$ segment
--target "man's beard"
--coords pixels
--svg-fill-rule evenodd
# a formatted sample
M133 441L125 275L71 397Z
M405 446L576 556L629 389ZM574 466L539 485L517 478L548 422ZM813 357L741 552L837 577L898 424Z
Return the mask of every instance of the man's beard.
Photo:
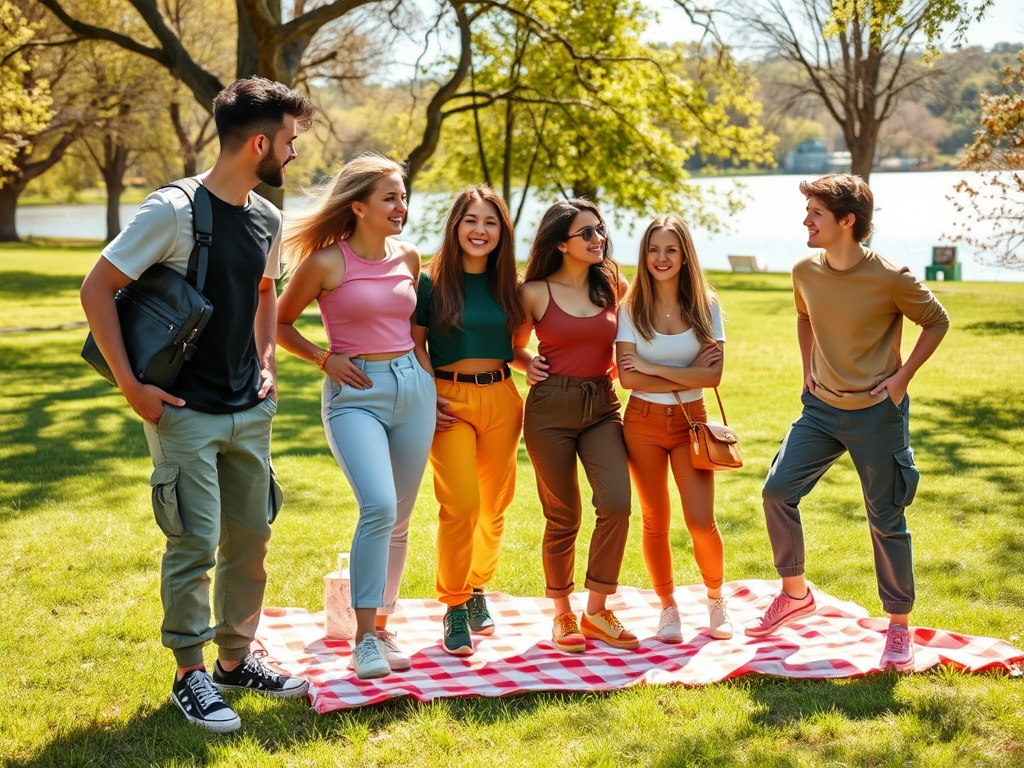
M256 167L256 174L260 181L265 184L272 187L279 188L284 185L284 174L283 169L284 165L280 164L272 146L268 154L260 160Z

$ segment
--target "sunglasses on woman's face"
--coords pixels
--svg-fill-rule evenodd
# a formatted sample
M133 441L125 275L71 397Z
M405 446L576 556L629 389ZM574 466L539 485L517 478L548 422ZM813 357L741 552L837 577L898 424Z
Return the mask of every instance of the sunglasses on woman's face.
M585 226L578 232L568 235L567 240L576 237L580 237L586 242L592 242L595 236L598 235L606 239L607 237L607 231L604 224L600 224L597 226Z

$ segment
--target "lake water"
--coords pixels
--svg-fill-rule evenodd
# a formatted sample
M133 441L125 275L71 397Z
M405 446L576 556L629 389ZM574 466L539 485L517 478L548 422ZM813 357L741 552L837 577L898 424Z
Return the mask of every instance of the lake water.
M693 233L701 264L708 269L729 270L728 254L754 255L772 271L789 271L793 263L808 252L803 224L805 200L797 188L802 175L772 175L695 180L697 184L723 189L741 183L747 206L729 220L728 230L716 236L696 228ZM894 263L906 265L922 279L926 265L931 263L931 247L950 244L954 223L961 216L948 199L960 179L977 175L958 171L935 172L877 173L871 177L877 208L874 218L876 233L870 246ZM104 209L101 205L23 206L17 213L18 231L23 237L28 235L101 239L105 235ZM437 247L440 217L434 214L425 222L426 211L437 208L437 197L420 194L413 197L405 238L417 244L425 255ZM1024 271L989 266L979 262L974 252L960 244L958 255L964 280L1024 281ZM615 256L621 263L636 264L640 237L648 222L646 218L619 226L610 221ZM543 206L535 203L528 207L519 229L524 234L517 239L517 253L524 261ZM125 205L121 207L122 226L129 222L139 206ZM289 198L286 208L302 203Z

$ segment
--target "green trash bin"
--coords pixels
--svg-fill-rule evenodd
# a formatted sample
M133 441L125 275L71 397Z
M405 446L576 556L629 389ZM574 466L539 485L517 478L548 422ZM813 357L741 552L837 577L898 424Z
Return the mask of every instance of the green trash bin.
M961 264L957 263L948 265L928 265L925 269L925 276L927 281L933 281L941 279L946 281L953 280L958 281L962 280L961 269ZM939 275L943 276L940 279Z
M925 272L926 280L931 281L939 280L941 275L942 280L961 281L961 265L957 260L957 250L955 246L936 246L932 248L933 254L932 264L927 266Z

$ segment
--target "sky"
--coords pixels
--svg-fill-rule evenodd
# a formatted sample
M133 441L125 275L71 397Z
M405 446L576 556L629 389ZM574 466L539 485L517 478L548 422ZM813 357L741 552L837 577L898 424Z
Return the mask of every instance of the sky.
M997 43L1004 42L1016 43L1024 49L1024 4L1019 0L995 0L982 21L974 24L969 28L965 44L990 48ZM647 0L648 6L658 11L661 23L653 25L646 36L649 42L670 42L692 39L698 35L683 12L669 0Z

